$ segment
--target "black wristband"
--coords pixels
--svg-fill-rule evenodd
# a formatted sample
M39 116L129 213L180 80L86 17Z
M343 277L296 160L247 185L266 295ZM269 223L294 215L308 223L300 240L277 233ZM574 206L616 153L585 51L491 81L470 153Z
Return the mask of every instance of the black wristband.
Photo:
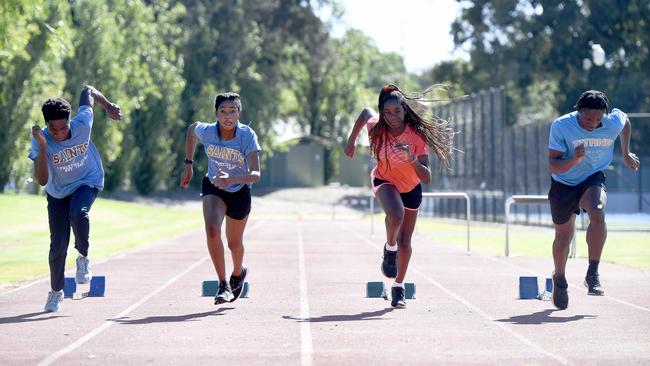
M184 162L184 164L187 164L192 165L193 164L193 160L187 159L185 159Z

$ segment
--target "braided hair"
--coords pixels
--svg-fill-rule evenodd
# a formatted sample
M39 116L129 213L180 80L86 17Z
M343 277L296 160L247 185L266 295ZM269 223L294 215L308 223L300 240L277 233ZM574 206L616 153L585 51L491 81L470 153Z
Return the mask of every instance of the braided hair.
M605 114L609 112L609 101L607 97L603 92L595 90L589 90L582 93L575 105L574 109L579 111L583 109L605 110Z
M434 85L421 92L406 94L392 83L382 88L378 99L379 120L371 129L369 133L371 153L377 160L384 146L389 143L392 137L389 133L389 127L382 112L386 101L397 100L405 110L404 123L412 127L426 142L436 155L441 166L448 167L453 150L453 138L455 133L449 125L448 121L434 115L424 103L438 101L426 97L436 90L443 87L439 85ZM384 148L385 161L388 161L387 152Z

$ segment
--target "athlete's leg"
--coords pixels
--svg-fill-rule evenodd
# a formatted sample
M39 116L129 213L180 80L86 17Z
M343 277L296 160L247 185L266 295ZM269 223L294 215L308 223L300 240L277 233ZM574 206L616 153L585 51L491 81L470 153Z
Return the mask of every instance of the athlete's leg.
M574 231L575 214L572 214L567 222L560 224L555 224L555 236L553 244L553 256L555 271L555 273L563 275L566 269L566 265L569 253L570 245L573 237Z
M412 252L411 239L414 231L418 213L418 211L416 210L405 209L403 222L397 238L398 248L397 266L398 270L398 274L395 280L398 283L403 283L406 275Z
M607 235L607 231L605 219L605 209L607 196L605 190L599 186L592 186L585 191L580 200L580 207L587 211L590 222L587 231L586 240L588 245L589 261L599 261L601 257Z
M376 196L382 207L386 215L385 220L387 244L394 245L396 242L399 231L404 219L404 207L399 193L393 184L384 184L376 191Z
M243 243L243 235L247 223L248 217L247 215L243 220L237 220L230 217L226 217L226 236L229 249L230 249L233 263L233 270L232 274L235 276L240 276L245 249Z
M226 210L226 206L222 199L215 195L203 195L203 211L208 249L215 269L218 277L219 281L226 281L225 269L224 248L221 238L221 229L225 215Z

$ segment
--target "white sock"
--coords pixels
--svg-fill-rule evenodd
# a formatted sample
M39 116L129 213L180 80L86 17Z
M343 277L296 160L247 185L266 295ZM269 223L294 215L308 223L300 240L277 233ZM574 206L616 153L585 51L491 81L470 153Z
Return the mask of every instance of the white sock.
M399 283L395 282L392 285L392 287L397 287L404 288L404 284L403 283Z
M397 244L391 245L390 246L387 242L385 245L385 248L389 251L396 251L398 250L398 246Z

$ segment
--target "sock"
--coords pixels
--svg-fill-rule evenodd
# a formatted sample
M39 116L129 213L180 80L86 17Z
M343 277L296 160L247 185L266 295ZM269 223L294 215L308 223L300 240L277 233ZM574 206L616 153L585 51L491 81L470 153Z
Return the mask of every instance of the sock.
M395 282L392 285L392 287L399 287L404 288L404 284L403 283L399 283Z
M587 272L587 276L593 276L598 275L598 272L599 260L589 260L589 264Z
M385 245L385 248L389 251L396 251L398 250L398 246L397 244L391 245L390 246L387 242Z

